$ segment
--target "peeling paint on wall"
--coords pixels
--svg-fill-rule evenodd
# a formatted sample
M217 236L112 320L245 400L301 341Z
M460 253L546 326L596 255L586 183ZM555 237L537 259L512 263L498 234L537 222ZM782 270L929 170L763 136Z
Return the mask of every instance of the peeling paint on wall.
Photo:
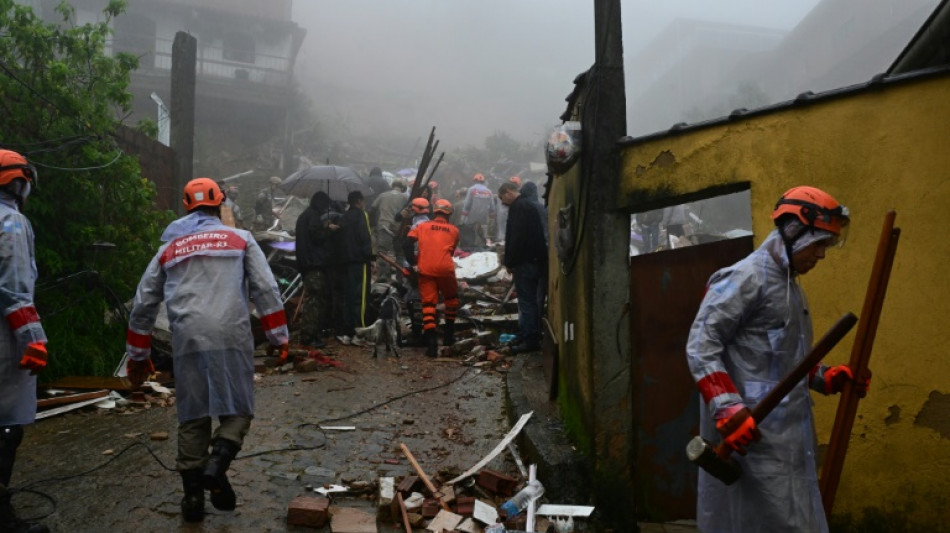
M950 438L950 394L943 394L937 391L932 391L924 404L915 419L915 425L932 429L936 431L944 438Z
M889 414L884 421L886 425L892 425L897 423L900 419L901 410L899 406L893 405L888 408Z
M654 167L666 168L671 166L675 164L676 160L675 156L669 151L667 150L660 153L654 160L650 165Z

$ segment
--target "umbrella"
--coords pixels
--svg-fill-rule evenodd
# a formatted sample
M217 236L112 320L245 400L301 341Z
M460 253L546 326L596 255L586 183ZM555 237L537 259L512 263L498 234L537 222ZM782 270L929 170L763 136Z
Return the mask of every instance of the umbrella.
M332 201L346 202L348 194L356 189L366 195L370 194L369 187L365 185L360 177L351 168L331 165L319 165L300 170L290 175L279 185L279 189L295 196L308 199L315 193L319 191L326 192Z

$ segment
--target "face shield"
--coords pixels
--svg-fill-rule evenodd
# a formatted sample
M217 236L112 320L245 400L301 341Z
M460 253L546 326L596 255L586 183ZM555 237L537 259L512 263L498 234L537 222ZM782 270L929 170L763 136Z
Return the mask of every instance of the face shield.
M15 165L0 166L0 172L11 170L20 170L22 177L15 177L11 180L10 185L13 193L25 200L29 195L33 186L38 186L38 174L35 167L29 164L13 164Z

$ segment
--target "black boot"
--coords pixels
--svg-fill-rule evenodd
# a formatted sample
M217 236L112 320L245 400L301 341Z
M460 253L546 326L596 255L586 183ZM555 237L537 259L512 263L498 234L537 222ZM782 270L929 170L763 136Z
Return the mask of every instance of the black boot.
M236 495L226 475L229 467L239 450L239 446L235 443L226 439L218 438L212 444L212 453L202 473L202 483L205 489L209 490L212 505L219 510L230 511L236 508Z
M201 484L201 469L191 469L180 471L182 479L184 492L184 496L181 501L181 509L184 520L188 522L195 522L202 521L204 517L204 491Z
M447 320L444 325L444 331L443 346L450 347L454 345L456 341L454 334L455 329L454 326L454 321Z
M424 335L426 344L426 350L425 355L429 357L438 357L438 344L437 333L435 329L430 329L425 331Z
M11 495L5 485L0 485L0 532L7 533L49 533L49 529L45 525L34 523L24 521L17 517L11 503Z

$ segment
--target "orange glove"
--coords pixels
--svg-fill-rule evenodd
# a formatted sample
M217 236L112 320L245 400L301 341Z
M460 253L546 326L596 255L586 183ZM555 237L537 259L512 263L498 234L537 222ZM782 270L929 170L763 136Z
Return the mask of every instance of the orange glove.
M827 369L824 375L825 387L825 394L833 394L841 392L846 381L853 381L856 393L859 398L864 398L868 392L871 377L871 373L870 369L866 369L862 379L855 379L851 368L846 365L838 365Z
M47 367L48 360L48 356L45 343L41 342L28 343L19 363L19 369L30 370L31 375L35 375Z
M272 357L274 356L276 351L279 359L280 364L284 364L287 359L289 350L289 346L288 342L278 346L274 345L269 345L267 349L267 356Z
M717 421L717 429L723 437L723 442L728 446L741 455L745 455L747 450L744 448L754 441L761 440L761 435L751 414L751 411L746 407L744 407L728 418L724 418Z
M127 377L134 388L139 388L148 377L155 372L155 369L151 359L147 358L141 361L136 361L130 358L127 361L126 373Z

